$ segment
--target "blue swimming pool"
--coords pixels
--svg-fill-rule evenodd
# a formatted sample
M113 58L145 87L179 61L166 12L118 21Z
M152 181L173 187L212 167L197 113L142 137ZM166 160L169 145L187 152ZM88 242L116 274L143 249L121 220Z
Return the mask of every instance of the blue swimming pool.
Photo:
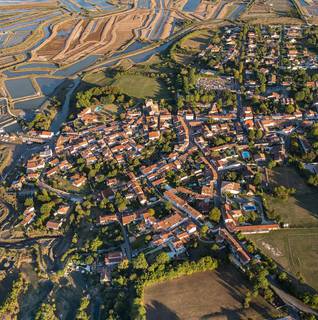
M243 151L242 153L242 157L244 160L249 159L250 159L250 152L248 151Z
M247 206L243 206L243 210L246 211L256 211L256 206L254 205L245 205Z

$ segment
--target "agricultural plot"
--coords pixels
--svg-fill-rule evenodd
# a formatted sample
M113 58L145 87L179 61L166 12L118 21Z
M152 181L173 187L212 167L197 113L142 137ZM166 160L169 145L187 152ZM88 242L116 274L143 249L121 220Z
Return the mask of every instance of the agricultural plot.
M306 283L317 290L318 290L318 264L316 263L318 258L318 228L302 228L298 229L280 230L266 234L250 235L249 238L266 254L272 258L284 268L295 276L301 275L304 279Z
M295 170L291 168L277 168L269 173L270 181L272 186L282 185L289 188L295 188L297 191L295 195L290 197L286 200L277 199L277 198L268 197L268 202L270 209L273 209L281 218L284 223L288 223L290 227L309 227L318 226L318 192L308 186Z
M240 273L232 265L222 266L221 271L199 273L184 277L174 280L168 281L146 288L145 293L145 302L147 313L147 319L151 320L160 319L245 319L269 319L278 314L274 309L262 299L258 298L251 303L251 307L247 309L243 309L242 305L247 287L247 283Z

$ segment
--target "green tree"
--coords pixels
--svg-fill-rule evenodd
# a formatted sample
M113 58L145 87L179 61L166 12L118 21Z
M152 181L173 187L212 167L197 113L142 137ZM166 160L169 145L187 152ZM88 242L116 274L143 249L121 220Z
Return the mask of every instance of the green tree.
M76 316L76 320L89 320L90 318L86 311L86 310L88 307L90 302L88 297L83 297L81 300L80 306L77 312Z
M156 258L156 263L157 261L158 265L164 265L169 262L169 257L167 253L165 252L161 252Z
M24 203L25 207L32 207L34 205L33 198L26 198Z
M58 319L55 314L56 309L55 304L53 304L43 303L40 308L37 312L35 318L35 320L58 320Z
M209 218L210 220L214 222L219 223L221 216L221 212L219 208L215 207L210 211Z
M200 231L200 235L203 237L206 237L207 233L209 229L207 225L203 225Z
M134 269L139 270L143 270L147 268L148 266L148 264L144 254L142 253L140 254L134 259L133 260L132 264Z

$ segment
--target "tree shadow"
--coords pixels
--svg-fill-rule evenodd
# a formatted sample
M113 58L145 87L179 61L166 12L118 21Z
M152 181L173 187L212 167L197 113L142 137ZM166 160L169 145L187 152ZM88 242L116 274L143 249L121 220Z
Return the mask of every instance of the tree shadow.
M240 313L235 310L230 309L222 307L220 311L203 315L200 319L202 320L206 320L215 318L220 319L220 317L231 320L240 320L241 318Z
M181 320L181 318L172 310L167 307L167 306L156 300L151 300L149 304L146 305L146 310L147 320L156 320L160 319L171 320Z

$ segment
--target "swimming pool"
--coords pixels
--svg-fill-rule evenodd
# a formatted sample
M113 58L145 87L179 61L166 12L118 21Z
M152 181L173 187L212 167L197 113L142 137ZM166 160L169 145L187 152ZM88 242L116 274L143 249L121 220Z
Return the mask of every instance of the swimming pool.
M250 152L248 151L243 151L242 153L242 157L244 160L249 159L250 159Z
M256 211L256 209L257 209L255 205L245 205L244 207L243 205L243 210L246 211Z

